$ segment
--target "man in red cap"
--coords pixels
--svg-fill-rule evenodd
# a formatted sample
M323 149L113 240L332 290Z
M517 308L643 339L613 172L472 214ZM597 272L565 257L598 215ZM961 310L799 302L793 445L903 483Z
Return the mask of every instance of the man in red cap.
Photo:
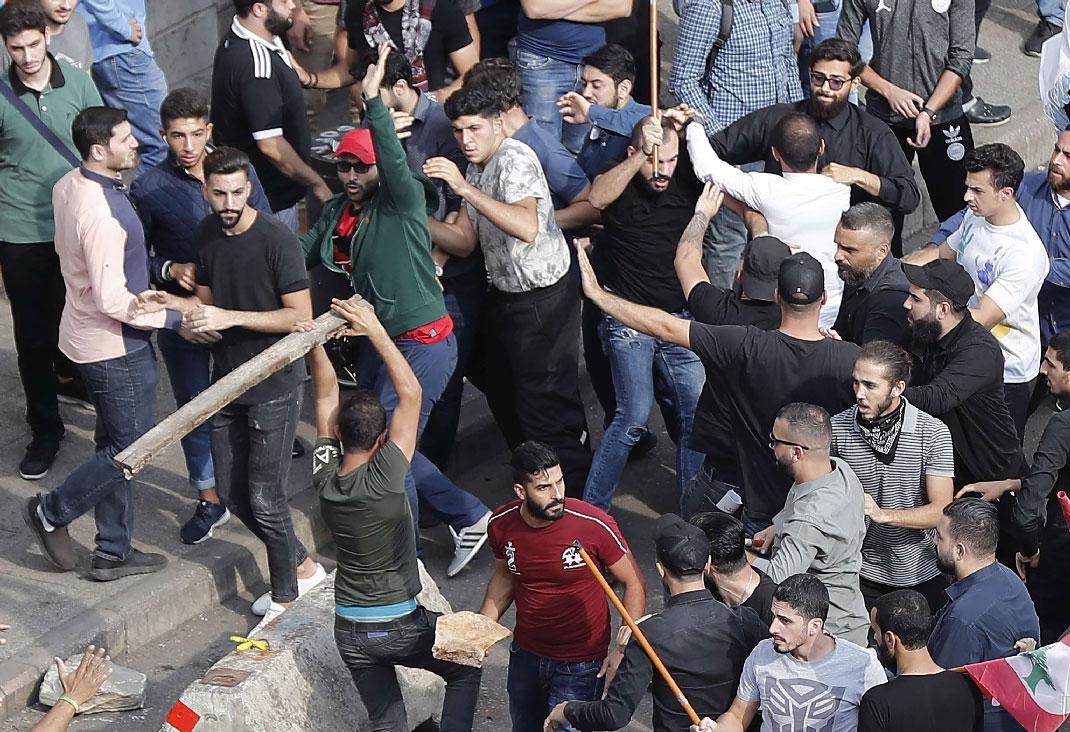
M362 82L369 128L351 131L342 139L335 156L338 177L345 190L327 202L318 221L302 239L307 265L349 275L355 292L372 304L378 317L420 381L423 392L419 428L421 435L429 414L452 375L457 359L457 346L432 259L427 217L438 207L438 191L432 182L411 172L388 109L379 94L390 48L382 45L377 62L369 66ZM417 451L405 482L415 526L418 526L419 495L427 506L453 528L456 551L446 575L456 575L485 543L489 509L475 497L459 488ZM377 353L366 348L361 354L358 369L361 385L376 391L389 416L397 405L398 396Z

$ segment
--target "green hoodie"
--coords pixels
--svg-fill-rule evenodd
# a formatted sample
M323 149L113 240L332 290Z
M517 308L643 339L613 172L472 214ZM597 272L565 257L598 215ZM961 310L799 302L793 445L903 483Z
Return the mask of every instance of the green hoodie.
M363 210L363 217L350 243L354 291L371 303L389 335L393 337L441 318L447 314L441 288L435 275L427 218L438 206L438 192L432 182L410 171L404 149L397 137L390 112L379 97L366 100L366 112L375 150L379 176L379 187ZM320 263L332 272L343 272L334 262L334 232L348 201L344 192L328 200L316 224L301 238L308 269Z

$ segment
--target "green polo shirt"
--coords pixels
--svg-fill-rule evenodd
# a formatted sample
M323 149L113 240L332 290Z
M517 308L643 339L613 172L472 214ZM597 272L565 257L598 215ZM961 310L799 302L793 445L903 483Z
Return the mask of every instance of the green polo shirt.
M0 242L16 244L50 242L54 240L54 224L52 203L52 190L57 181L71 169L71 164L42 137L17 109L4 98L0 96ZM9 84L32 111L79 157L72 139L72 123L79 112L88 107L103 105L99 92L88 74L50 56L52 71L48 86L41 93L28 88L18 79L14 63L8 70L7 79L0 82Z

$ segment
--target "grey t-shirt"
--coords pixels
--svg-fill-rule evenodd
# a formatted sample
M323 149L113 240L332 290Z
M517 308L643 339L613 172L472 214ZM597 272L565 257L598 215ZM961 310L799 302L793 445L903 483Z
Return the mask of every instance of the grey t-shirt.
M746 660L736 695L746 702L760 702L762 714L762 732L776 732L780 730L820 730L824 732L855 732L858 725L858 705L866 691L886 681L887 677L875 654L849 641L836 638L834 652L815 662L804 662L787 653L779 653L774 649L772 639L765 639L757 645Z
M792 575L807 572L818 577L829 590L830 608L825 627L830 634L864 645L868 642L868 615L859 586L862 544L866 533L863 490L857 477L845 461L832 458L832 472L812 481L794 484L789 491L784 507L773 519L776 533L768 569L761 567L775 582L780 583Z
M94 61L94 56L86 19L80 13L72 13L68 22L63 28L62 34L51 36L48 48L54 57L88 73ZM10 58L0 46L0 71L6 72L10 64Z
M535 198L537 203L538 232L533 242L522 241L505 233L466 202L467 213L476 231L485 258L489 282L498 290L511 293L526 292L556 284L568 272L570 261L567 243L556 221L551 196L543 170L534 151L522 142L507 137L483 168L469 164L466 177L467 182L498 201L513 204L527 198Z

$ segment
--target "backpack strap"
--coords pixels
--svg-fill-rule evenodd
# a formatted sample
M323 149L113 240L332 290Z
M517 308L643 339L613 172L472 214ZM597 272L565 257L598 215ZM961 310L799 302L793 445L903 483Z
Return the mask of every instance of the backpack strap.
M720 0L721 4L721 13L719 27L717 36L714 40L706 61L706 74L707 78L711 75L717 58L719 54L727 42L729 38L732 28L734 11L733 6L733 0Z
M82 163L48 126L30 108L16 93L9 83L0 80L0 93L51 146L69 163L77 169Z

